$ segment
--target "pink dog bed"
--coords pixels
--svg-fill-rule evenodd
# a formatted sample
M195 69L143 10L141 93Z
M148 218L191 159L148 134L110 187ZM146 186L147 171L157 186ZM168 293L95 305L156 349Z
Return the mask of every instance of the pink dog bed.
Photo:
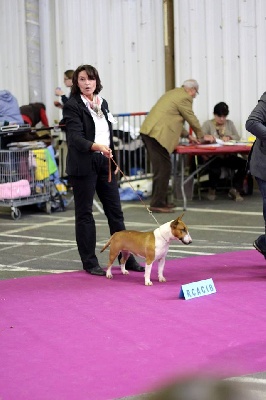
M30 196L31 192L30 185L28 180L20 180L15 182L5 183L0 184L0 200L9 199L15 199Z

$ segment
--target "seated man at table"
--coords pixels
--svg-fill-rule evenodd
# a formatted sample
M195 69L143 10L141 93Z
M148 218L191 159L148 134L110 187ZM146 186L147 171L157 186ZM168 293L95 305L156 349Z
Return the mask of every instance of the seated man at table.
M214 159L209 165L208 169L209 177L209 185L208 200L215 200L216 196L216 188L222 172L222 168L230 169L233 174L233 186L229 191L228 196L235 201L243 201L243 198L240 193L242 192L244 179L246 175L246 161L240 156L232 154L234 155L228 155L216 157ZM225 142L231 140L239 140L240 137L233 122L227 119L229 112L228 104L221 102L216 104L213 112L214 118L205 122L202 126L202 130L204 133L213 137L212 143L215 143L219 139Z

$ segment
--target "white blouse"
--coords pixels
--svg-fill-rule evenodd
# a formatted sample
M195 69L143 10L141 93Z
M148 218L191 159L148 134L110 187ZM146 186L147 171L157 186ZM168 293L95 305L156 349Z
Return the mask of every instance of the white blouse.
M99 117L96 113L90 106L90 104L88 100L82 95L81 96L81 97L84 103L90 112L94 121L95 127L95 143L105 145L109 147L110 145L110 133L108 124L106 119L105 116L101 117ZM101 104L102 102L102 98L100 98L101 100Z

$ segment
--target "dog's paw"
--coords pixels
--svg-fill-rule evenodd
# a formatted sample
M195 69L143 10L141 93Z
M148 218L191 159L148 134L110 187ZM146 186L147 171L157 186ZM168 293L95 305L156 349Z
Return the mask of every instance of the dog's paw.
M113 275L109 272L107 270L106 274L106 278L111 279L113 278Z
M166 280L164 276L162 276L158 278L159 282L166 282Z
M145 286L151 286L154 284L150 281L145 281Z
M129 271L124 268L123 270L121 267L121 271L123 275L128 275L129 273Z

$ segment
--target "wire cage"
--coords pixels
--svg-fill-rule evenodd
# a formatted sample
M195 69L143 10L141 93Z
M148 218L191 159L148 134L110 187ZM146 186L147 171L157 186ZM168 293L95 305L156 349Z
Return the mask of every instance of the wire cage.
M46 212L51 213L51 185L49 177L49 167L46 156L46 149L26 150L22 149L20 150L0 150L0 207L9 207L11 210L11 217L15 220L21 218L21 212L18 207L32 204L45 203Z

